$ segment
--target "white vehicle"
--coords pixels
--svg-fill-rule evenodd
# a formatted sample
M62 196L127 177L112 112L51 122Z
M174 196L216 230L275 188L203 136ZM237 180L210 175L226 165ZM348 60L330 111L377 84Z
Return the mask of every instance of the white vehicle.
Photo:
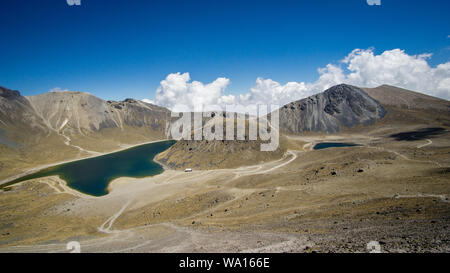
M184 170L186 171L184 172L192 172L192 169L188 168Z

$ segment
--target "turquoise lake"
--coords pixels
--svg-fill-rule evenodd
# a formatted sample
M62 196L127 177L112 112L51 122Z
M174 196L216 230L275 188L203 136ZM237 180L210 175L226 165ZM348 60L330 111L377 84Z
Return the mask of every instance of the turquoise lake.
M319 143L314 146L314 150L319 150L328 148L343 147L348 147L361 146L357 144L345 143L327 142L322 142L324 143Z
M6 184L8 185L32 179L53 176L57 176L66 181L68 186L83 193L95 196L102 196L108 193L107 188L110 182L115 179L121 177L125 177L142 178L159 174L163 172L163 167L152 160L155 156L171 147L177 141L164 141L162 142L157 142L134 147L126 150L101 156L80 160L47 168L33 174L27 175Z

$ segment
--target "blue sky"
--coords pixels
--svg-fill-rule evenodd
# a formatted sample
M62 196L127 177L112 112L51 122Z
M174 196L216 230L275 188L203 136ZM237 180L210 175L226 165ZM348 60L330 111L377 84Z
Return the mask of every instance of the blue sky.
M433 57L428 62L432 66L450 61L450 23L450 1L381 0L382 6L368 6L365 0L267 1L215 1L167 0L163 1L123 0L81 0L81 6L68 6L65 0L1 0L0 5L0 86L19 90L25 95L39 94L56 87L66 89L90 92L104 99L152 98L160 82L170 73L189 72L192 79L208 83L222 76L231 80L226 93L234 94L245 93L254 85L257 77L269 78L283 84L290 81L315 81L318 77L317 69L331 63L337 63L356 48L366 49L373 47L376 54L396 48L403 49L409 55L432 53Z

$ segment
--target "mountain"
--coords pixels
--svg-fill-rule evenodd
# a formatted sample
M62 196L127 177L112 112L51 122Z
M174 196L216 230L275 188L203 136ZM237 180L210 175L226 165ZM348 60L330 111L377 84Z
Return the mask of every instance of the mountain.
M381 103L383 107L387 110L387 114L379 123L376 127L386 127L395 128L400 126L421 127L435 127L450 126L450 101L430 96L420 93L388 85L383 85L375 88L363 88L369 95Z
M170 110L133 99L127 99L123 101L105 101L85 92L51 92L36 96L24 97L17 91L0 87L0 180L37 166L109 152L125 147L150 141L168 138L170 130ZM375 130L381 128L383 132L404 126L450 126L450 102L411 91L385 85L375 88L362 88L341 84L313 96L287 104L280 109L280 132L290 134L347 132L352 130L360 132L361 126ZM279 149L273 152L260 152L261 141L209 141L205 140L197 141L182 140L157 157L160 162L172 168L181 169L190 167L199 169L228 168L250 165L281 158L293 143L281 136ZM206 121L209 127L221 116Z
M362 124L365 125L370 125L385 116L386 111L380 103L358 87L343 84L334 86L323 92L318 94L286 105L280 109L280 129L284 132L294 134L304 132L313 132L336 133L340 131L343 127L348 128Z
M363 88L363 90L383 105L388 106L392 106L401 107L409 109L430 109L435 110L450 111L450 104L447 100L441 99L420 93L396 87L387 85L383 85L375 88Z
M0 88L0 144L6 145L8 147L13 148L17 148L19 144L32 135L49 133L49 131L43 119L36 115L33 107L29 101L24 97L20 95L20 92L1 87ZM27 135L23 133L27 131Z
M88 93L80 92L51 92L36 96L27 97L36 112L42 119L46 121L49 128L74 135L79 134L83 135L100 131L107 128L118 128L122 130L127 126L136 127L141 127L145 126L164 135L166 128L166 122L169 116L170 111L164 108L156 106L132 99L126 99L124 102L104 101Z
M364 89L349 85L341 84L330 88L321 93L286 105L280 108L280 133L297 134L311 133L315 134L330 133L359 133L367 134L371 133L388 135L404 128L433 126L437 127L450 125L449 116L449 102L447 101L399 88L384 86L371 89ZM166 151L158 155L156 159L171 168L176 169L192 168L201 169L233 168L277 159L282 157L284 153L295 144L281 135L279 149L273 152L261 152L259 148L260 142L234 141L195 141L181 140ZM403 105L403 101L408 101L410 107L417 105L417 110L408 109Z
M206 170L211 169L237 168L238 167L252 165L282 158L286 151L284 138L279 139L280 144L276 150L271 152L261 152L261 144L268 143L268 141L254 140L250 141L247 130L243 140L237 140L237 120L230 120L230 112L221 116L217 116L213 118L204 120L202 129L210 132L215 131L216 125L221 118L223 125L223 135L226 139L227 120L234 123L234 131L233 140L186 140L182 139L165 151L156 156L156 160L172 169L181 169L190 168ZM256 119L248 118L244 121L248 129L250 123L256 124ZM191 139L194 139L192 132Z
M361 89L353 86L345 85L337 85L320 94L288 104L280 109L280 131L295 134L306 132L318 132L335 133L340 131L342 126L350 127L362 124L369 125L384 117L386 112L382 105ZM287 150L289 145L287 140L281 137L279 149L272 152L261 152L260 147L261 142L243 141L209 141L205 140L197 141L182 140L158 156L156 159L172 168L178 169L189 168L204 169L236 167L255 164L262 162L281 158Z
M60 161L95 155L99 153L109 152L120 148L154 140L166 139L169 128L170 111L168 109L132 99L119 102L113 101L105 101L88 93L80 92L51 92L36 96L24 97L17 91L0 87L0 180L36 166L54 163Z

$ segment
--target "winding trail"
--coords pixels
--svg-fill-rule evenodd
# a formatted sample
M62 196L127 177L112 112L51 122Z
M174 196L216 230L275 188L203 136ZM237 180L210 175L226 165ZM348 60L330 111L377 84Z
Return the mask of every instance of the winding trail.
M275 170L285 166L289 164L295 160L297 159L297 155L294 151L290 150L289 150L285 153L292 155L292 158L288 161L274 167L273 167L270 169L254 173L257 174L262 174L274 171Z
M418 149L420 149L427 146L432 144L433 143L430 139L426 139L427 143L422 145L417 146Z
M392 153L408 161L416 162L421 163L425 163L434 164L441 168L443 167L439 162L428 160L426 161L422 160L418 160L412 159L398 152L385 148L379 147L375 147L367 146L367 148L376 149L381 151L385 151L391 153Z
M291 163L298 158L297 153L292 150L288 150L281 159L267 163L258 165L243 167L236 169L234 172L236 175L235 179L239 177L250 175L263 174L268 173L285 166ZM285 160L291 154L292 158L285 162L279 164L266 170L260 170L266 165L272 164L277 162L281 162Z
M101 232L109 234L114 233L121 232L119 231L111 231L111 228L115 221L126 209L130 204L132 201L133 200L129 200L128 202L124 204L120 210L112 216L99 227L98 230Z
M139 197L132 195L120 195L118 204L114 204L114 210L109 210L109 213L101 217L105 218L114 213L96 229L103 234L99 237L91 238L82 241L82 250L95 251L105 248L104 252L119 252L152 251L156 249L160 252L182 252L188 249L198 249L210 240L223 240L215 244L220 245L224 241L228 246L228 241L232 241L239 247L242 237L231 237L215 238L220 236L169 223L160 223L122 229L112 229L118 218L130 211L130 207L135 200L134 206L139 207ZM230 181L242 176L254 175L271 173L290 164L296 160L299 155L311 149L314 142L308 142L297 150L287 150L282 158L266 163L250 166L237 168L233 170L218 170L202 172L198 172L198 176L207 176L211 174L211 179L226 173L230 174ZM238 252L279 252L289 250L303 249L308 244L308 240L286 234L275 240L269 240L267 244L254 246L249 243L246 244L244 249L239 249ZM185 172L175 172L162 178L157 184L164 187L168 182L172 185L193 181L199 183L190 176L185 180ZM23 248L31 250L65 252L64 244L48 244L37 246L17 246L18 249ZM443 167L437 162L416 160L400 153L386 148L366 145L365 147L395 154L405 160L416 162L434 164ZM155 237L146 238L143 234L148 228L162 227L171 232L163 238ZM230 192L234 195L232 199L220 204L215 209L227 206L242 194L247 194L261 189L246 189L247 191L236 195L234 189L242 191L242 189L230 188ZM448 202L448 195L417 194L419 195L398 195L394 198L437 197L444 202ZM187 216L181 220L207 214L208 210L202 210L196 214ZM60 184L51 184L52 188L57 192L61 192ZM427 139L427 143L416 147L420 149L432 144L431 140ZM287 190L293 190L286 187L276 187L276 192ZM260 237L250 237L253 242ZM70 138L60 134L65 138L70 142ZM64 122L60 129L66 125ZM233 179L232 173L236 175Z
M439 195L435 194L424 194L420 193L416 195L396 195L395 197L396 199L405 198L437 198L441 200L441 201L446 203L450 203L450 201L446 195L444 194Z
M262 174L271 172L287 165L297 159L297 155L293 150L288 150L283 158L275 162L283 161L291 154L292 158L285 162L283 162L267 170L260 171L263 167L262 165L256 166L249 166L252 167L257 167L257 169L248 171L242 169L236 173L236 178L242 175L243 176L257 174ZM131 230L111 230L114 223L126 210L132 202L134 200L129 200L121 207L119 211L118 211L104 222L98 229L98 231L103 233L110 234L116 234L124 232L128 232ZM126 250L130 250L138 248L148 244L148 242L130 248L124 249ZM173 229L176 227L167 222L163 224L171 225ZM176 175L169 178L173 178L181 174ZM119 252L123 251L123 250L119 250ZM202 212L198 214L202 214Z
M73 147L77 149L81 152L85 152L89 154L96 155L100 155L101 153L93 151L87 150L79 146L71 144L71 138L67 136L62 133L62 129L67 125L68 121L66 118L58 130L55 130L55 132L59 135L66 139L66 140L64 143L65 145Z

